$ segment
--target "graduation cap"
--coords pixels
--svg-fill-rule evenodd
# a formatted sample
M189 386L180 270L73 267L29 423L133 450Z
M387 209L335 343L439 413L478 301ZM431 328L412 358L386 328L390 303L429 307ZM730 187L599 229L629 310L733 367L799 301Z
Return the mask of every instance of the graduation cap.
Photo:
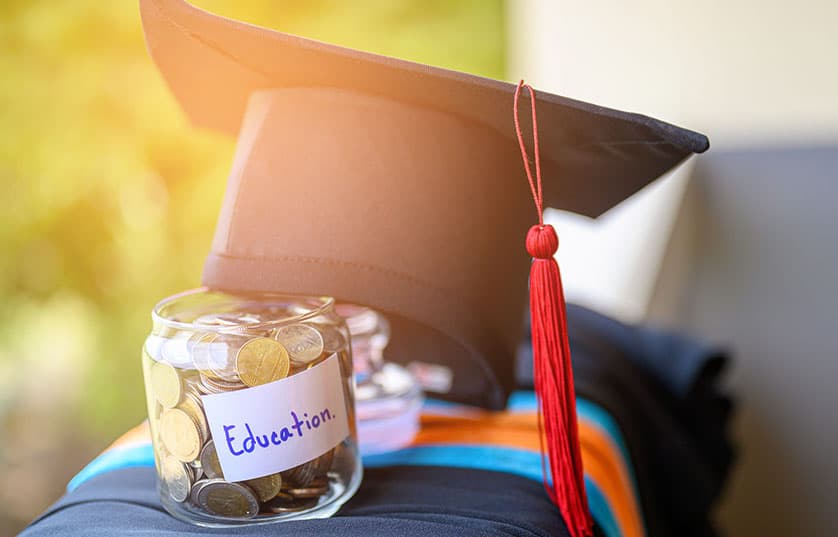
M530 266L534 263L523 244L531 225L538 220L523 167L512 112L516 85L321 43L216 16L180 0L140 0L148 48L174 95L194 124L238 136L238 144L212 248L203 272L205 286L236 292L276 292L325 295L375 308L387 314L393 328L389 359L442 365L454 374L449 399L500 409L514 385L513 358L520 339ZM540 92L534 96L540 128L540 173L545 179L538 203L596 217L690 156L709 147L705 136L652 119ZM530 252L553 249L553 234L538 232L528 240ZM533 138L532 122L521 121L521 141ZM520 147L531 155L536 147L528 142Z

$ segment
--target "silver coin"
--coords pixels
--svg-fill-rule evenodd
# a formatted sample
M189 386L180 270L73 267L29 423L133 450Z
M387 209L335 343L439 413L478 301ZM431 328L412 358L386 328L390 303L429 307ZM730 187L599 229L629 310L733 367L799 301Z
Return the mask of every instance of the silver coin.
M202 467L200 459L196 459L188 464L192 472L193 478L193 482L194 482L201 478L203 474Z
M196 332L190 339L188 345L188 350L193 364L196 370L201 371L211 371L213 367L218 365L213 362L210 352L212 342L217 338L217 334Z
M304 324L295 324L284 326L277 329L274 336L287 350L292 360L296 362L307 364L317 359L323 353L324 345L324 341L322 336L319 331L311 326Z
M180 332L170 338L164 339L160 350L162 360L178 368L188 368L191 362L188 349L188 344L191 334L184 332Z
M250 488L240 483L232 483L219 479L209 479L203 483L196 495L197 505L209 513L219 516L230 518L251 518L257 515L259 511L259 504L256 496Z
M196 506L199 506L197 499L197 497L201 490L206 484L210 482L210 479L201 479L194 482L191 490L189 496L189 501Z
M214 376L225 381L235 382L238 381L238 377L235 365L235 359L240 348L250 338L228 334L218 334L209 344L209 372Z
M195 369L199 371L204 375L227 381L237 381L238 379L235 368L235 357L238 350L248 339L242 336L231 334L220 334L204 333L194 335L189 341L188 350L191 362Z
M194 475L191 469L173 456L168 455L161 461L160 468L161 478L171 499L178 503L183 502L188 498L193 484Z
M318 327L324 342L324 352L328 354L335 353L347 347L347 341L344 335L337 327L326 325L319 325Z
M201 468L204 474L209 478L223 478L223 472L219 461L213 440L209 440L204 446L201 451L199 458L201 464Z

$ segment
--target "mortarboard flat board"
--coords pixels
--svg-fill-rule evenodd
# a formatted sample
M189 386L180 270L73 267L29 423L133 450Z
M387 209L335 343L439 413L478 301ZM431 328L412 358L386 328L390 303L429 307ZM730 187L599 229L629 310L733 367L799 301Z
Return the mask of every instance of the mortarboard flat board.
M513 355L521 337L530 259L522 243L535 217L511 118L515 85L335 46L219 17L179 0L140 0L148 49L192 123L238 136L237 149L212 248L204 267L203 284L228 291L330 295L340 300L368 305L387 313L392 325L391 359L444 365L454 373L450 399L495 408L501 407L513 385ZM645 116L617 111L541 92L537 96L545 205L596 217L687 158L708 148L707 137Z

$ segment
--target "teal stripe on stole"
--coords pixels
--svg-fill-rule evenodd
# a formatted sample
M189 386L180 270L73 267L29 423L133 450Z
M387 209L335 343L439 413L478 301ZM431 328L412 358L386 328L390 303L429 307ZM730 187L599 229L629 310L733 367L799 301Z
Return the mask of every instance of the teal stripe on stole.
M154 467L154 457L151 442L123 448L117 448L104 452L92 461L75 476L71 480L67 486L67 491L71 492L83 483L92 478L104 473L115 470L132 467Z
M403 465L412 466L435 466L488 470L518 475L542 483L541 457L540 453L521 449L503 447L466 445L447 445L419 446L407 448L401 450L364 457L364 465L371 468ZM592 479L586 476L585 480L589 506L592 515L608 537L622 537L609 502Z

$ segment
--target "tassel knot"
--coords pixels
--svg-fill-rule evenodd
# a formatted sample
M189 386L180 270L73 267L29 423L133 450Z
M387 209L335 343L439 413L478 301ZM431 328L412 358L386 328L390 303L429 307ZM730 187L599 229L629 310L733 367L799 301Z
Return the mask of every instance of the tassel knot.
M558 248L558 237L553 227L548 224L539 224L531 227L528 232L526 239L526 249L530 256L537 259L552 259Z

